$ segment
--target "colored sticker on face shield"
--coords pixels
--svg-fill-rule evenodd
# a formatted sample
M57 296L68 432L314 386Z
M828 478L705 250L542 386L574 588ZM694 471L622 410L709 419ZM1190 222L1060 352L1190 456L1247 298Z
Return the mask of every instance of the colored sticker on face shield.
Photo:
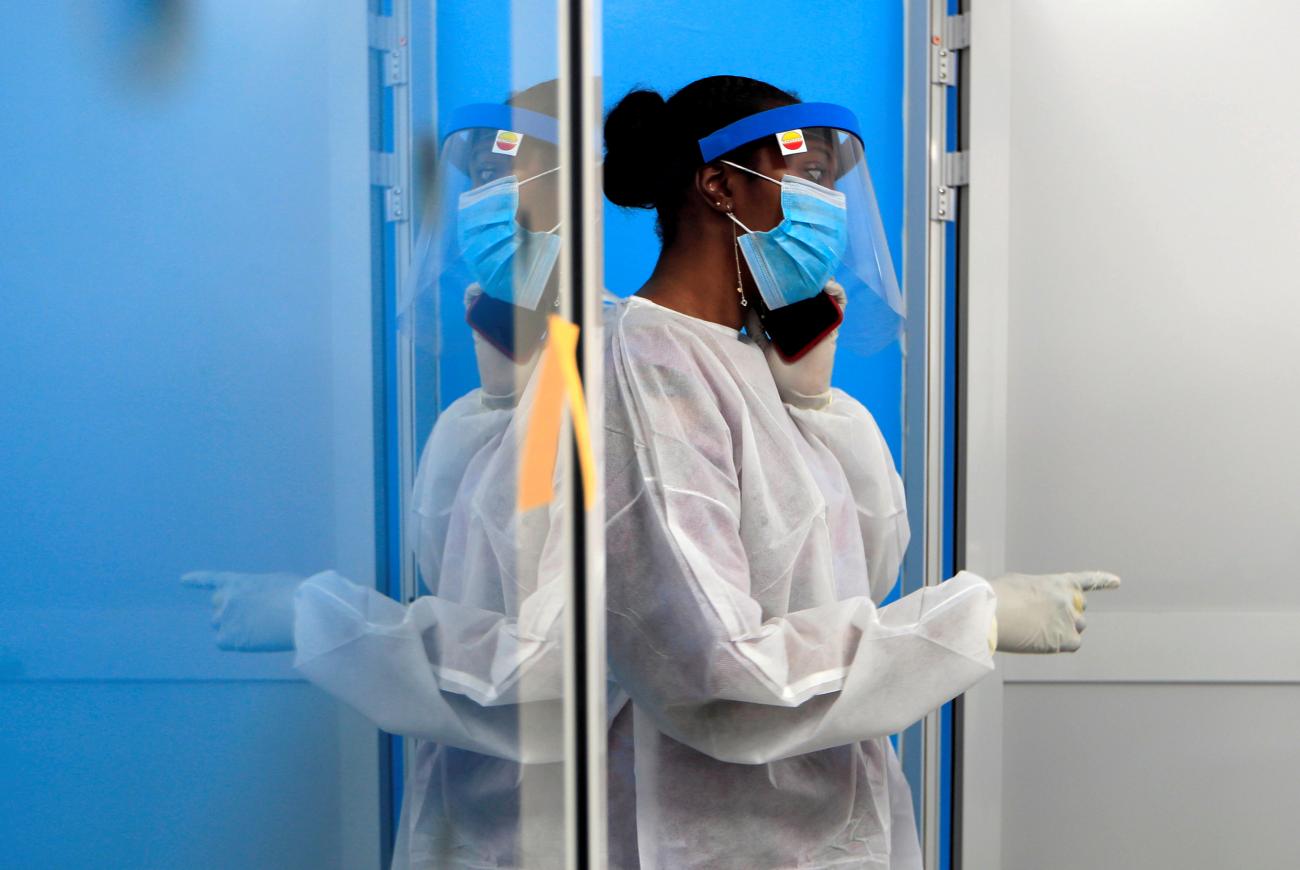
M808 152L807 145L802 130L796 129L775 134L782 156Z
M510 156L514 156L518 153L518 149L522 142L523 134L518 133L508 130L498 130L493 144L492 153L505 154Z

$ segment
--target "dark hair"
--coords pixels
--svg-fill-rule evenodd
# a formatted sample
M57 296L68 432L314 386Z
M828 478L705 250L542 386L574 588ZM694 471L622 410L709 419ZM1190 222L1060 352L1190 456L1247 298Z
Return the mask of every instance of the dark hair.
M693 183L694 174L704 163L697 141L729 124L760 111L799 102L796 96L757 79L727 75L702 78L680 89L666 100L653 89L634 88L611 109L605 120L604 190L608 200L619 206L657 210L658 233L666 245L676 237L678 214ZM752 143L723 156L741 163L753 148Z

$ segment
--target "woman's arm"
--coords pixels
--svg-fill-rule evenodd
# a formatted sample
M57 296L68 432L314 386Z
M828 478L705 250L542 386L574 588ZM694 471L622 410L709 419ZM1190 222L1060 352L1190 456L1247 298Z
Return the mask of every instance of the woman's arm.
M367 716L386 732L426 739L489 755L531 763L562 760L563 711L557 640L553 637L534 638L520 632L517 620L425 595L406 607L373 589L354 584L332 571L315 575L298 588L295 604L295 666L306 678Z
M527 416L483 402L476 390L456 402L441 416L422 454L411 499L407 526L425 582L434 593L404 605L371 588L360 586L331 571L311 576L297 591L294 605L296 666L307 678L373 720L384 730L520 761L555 761L561 757L562 682L560 635L564 602L563 547L551 533L553 505L521 514L515 509L516 451L514 424Z
M754 594L775 579L752 575L740 529L740 473L734 466L731 431L703 372L691 372L684 354L664 352L654 364L629 365L616 347L607 370L611 388L606 402L608 639L611 668L622 686L666 734L722 761L759 763L892 733L903 728L966 689L993 669L987 638L995 607L993 591L983 579L967 573L878 609L865 595L765 619Z

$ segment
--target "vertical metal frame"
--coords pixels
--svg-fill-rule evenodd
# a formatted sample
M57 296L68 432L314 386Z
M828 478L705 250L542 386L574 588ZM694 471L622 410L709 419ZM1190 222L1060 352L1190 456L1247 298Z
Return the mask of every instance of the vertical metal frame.
M945 386L948 250L948 224L954 218L957 197L948 184L954 171L947 156L949 91L957 79L957 57L949 44L952 37L947 0L914 0L905 7L905 207L903 274L908 316L903 339L904 355L903 415L904 424L903 475L908 504L922 508L911 512L913 539L903 563L902 594L943 582L945 536L951 531L944 526L945 464ZM900 735L900 759L911 781L921 783L920 794L914 797L925 868L939 869L942 765L942 714L938 709Z
M380 278L375 306L376 390L381 399L377 408L376 437L384 459L377 464L377 512L384 544L377 578L380 588L406 602L413 600L419 589L413 548L405 546L402 524L404 498L411 490L415 472L415 371L410 345L396 339L397 292L410 277L412 242L413 183L410 60L411 0L388 0L386 15L380 2L368 15L368 38L375 78L371 98L376 104L382 139L371 153L371 182L380 229ZM391 850L402 779L409 775L414 740L381 734L383 765L381 773L383 825L382 866L388 866L392 858ZM398 777L394 768L399 749L403 776Z
M968 210L978 218L978 237L969 221L961 222L968 262L961 285L962 325L961 392L978 383L979 403L962 402L962 439L959 456L979 456L979 464L963 464L957 510L959 523L958 564L990 577L1005 570L1007 457L1006 446L1008 289L1010 276L1009 245L990 242L1009 239L1010 117L1011 108L1012 4L1006 0L988 0L972 13L971 38L976 47L969 76L978 76L979 88L965 87L962 97L969 124L972 175L977 181L967 193ZM996 671L964 695L956 735L962 744L978 746L978 752L962 752L957 758L957 828L954 832L959 866L974 869L1002 866L1002 722L1004 691L1003 662ZM966 795L978 796L978 800L964 801Z
M385 124L389 127L390 149L373 156L372 164L382 167L373 172L372 183L382 190L391 275L394 292L408 280L411 267L412 238L410 213L415 204L412 189L413 167L412 162L413 144L410 85L410 0L391 0L391 15L372 16L372 47L380 52L381 86L387 89ZM415 375L410 347L399 342L395 349L397 476L400 495L410 491L415 473ZM401 599L407 603L415 597L418 587L414 554L404 547L399 550L397 569Z
M603 430L601 308L602 243L598 149L600 122L598 5L591 0L557 0L557 54L559 91L560 149L566 177L561 189L560 212L567 237L560 258L561 314L581 328L578 364L585 386L597 471L597 499L591 512L583 512L582 482L575 453L569 463L567 503L571 506L569 600L565 629L565 723L568 760L565 785L566 864L573 869L604 865L606 853L605 796L605 716L603 479L601 434ZM392 15L371 15L371 45L380 52L379 71L390 148L372 157L372 184L382 191L387 278L395 288L408 280L412 254L413 157L410 61L411 0L390 0ZM399 494L411 491L417 458L414 361L410 347L399 341L394 354L396 432L389 437L395 441ZM418 595L417 565L410 547L394 551L401 600L408 603ZM406 741L405 763L413 757L411 741ZM562 443L572 443L572 431L566 427Z
M967 568L966 539L967 511L967 438L969 318L969 265L970 249L969 196L964 196L956 217L957 240L956 335L956 377L953 522L953 569ZM951 844L952 853L951 870L959 870L972 862L966 861L967 825L972 820L966 815L963 797L966 785L966 730L969 692L954 700L952 721ZM961 52L955 96L957 101L958 126L956 146L962 157L963 184L968 183L970 148L970 52ZM959 7L966 19L966 38L969 43L970 0L959 0ZM972 692L987 692L986 687L976 686Z
M566 178L561 187L560 219L567 232L559 263L563 315L580 328L578 367L585 386L596 465L596 495L592 511L586 513L575 447L569 479L572 520L570 596L566 616L566 735L570 756L566 771L567 866L575 869L606 864L604 586L604 518L602 446L603 418L601 307L603 281L599 151L600 109L598 0L557 0L558 33L560 149Z

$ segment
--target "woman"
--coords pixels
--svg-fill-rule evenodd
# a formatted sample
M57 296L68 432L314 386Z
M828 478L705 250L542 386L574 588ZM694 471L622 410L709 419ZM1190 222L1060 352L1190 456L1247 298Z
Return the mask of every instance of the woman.
M438 177L418 261L414 291L404 306L412 343L437 345L466 318L480 384L442 410L421 454L409 502L407 531L427 593L406 606L327 574L310 579L296 594L297 669L308 678L365 714L385 730L411 738L392 868L561 867L564 858L563 817L564 705L562 628L567 599L562 500L525 511L516 508L521 440L533 406L540 328L556 297L558 138L552 81L515 94L506 104L473 104L457 108L444 126ZM463 315L436 317L451 294L464 294Z
M413 354L440 353L458 329L471 330L478 385L442 409L420 455L409 501L405 536L427 591L406 605L330 570L310 576L192 572L185 583L214 590L214 628L224 649L296 651L295 666L307 679L352 706L388 732L412 738L404 770L401 818L393 850L393 869L564 866L564 703L562 631L567 594L563 499L526 511L517 509L519 447L534 399L541 323L556 299L558 137L553 81L518 93L506 104L474 104L458 108L445 123L435 201L423 229L413 286L400 310ZM465 301L457 317L440 317L440 307L454 293ZM438 371L418 369L417 385L426 396ZM611 693L610 710L618 709L619 695Z
M910 795L888 737L968 688L990 671L1000 621L1006 649L1053 651L1078 647L1084 589L1119 582L1108 574L1013 576L990 583L969 571L878 608L895 581L909 534L902 487L883 437L867 409L829 384L837 336L786 315L824 294L841 310L847 285L864 301L894 278L878 227L855 120L843 108L801 103L791 95L757 80L721 75L691 83L666 101L652 91L632 91L606 120L605 194L616 205L656 209L663 246L657 267L637 295L615 304L607 319L606 394L608 637L611 673L632 699L612 725L610 745L611 864L616 867L713 868L922 867ZM800 340L780 349L767 339L779 333Z

